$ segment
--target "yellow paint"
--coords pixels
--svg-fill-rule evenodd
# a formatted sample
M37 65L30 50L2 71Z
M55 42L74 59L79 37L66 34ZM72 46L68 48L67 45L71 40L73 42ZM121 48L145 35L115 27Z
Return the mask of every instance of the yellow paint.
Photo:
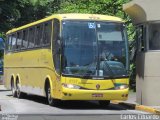
M61 80L62 83L72 84L77 85L85 89L71 89L62 87L62 93L73 94L70 96L66 96L63 94L61 94L60 99L67 100L125 100L128 98L126 97L122 97L122 94L128 94L128 88L123 90L114 90L114 85L113 80L109 79L103 80L98 80L86 79L78 78L62 77ZM128 80L129 79L115 79L115 81L119 81L116 83L122 83L126 84ZM96 98L91 95L95 93L98 94L103 94L103 97L98 97ZM100 87L97 91L96 85L99 84L100 86Z

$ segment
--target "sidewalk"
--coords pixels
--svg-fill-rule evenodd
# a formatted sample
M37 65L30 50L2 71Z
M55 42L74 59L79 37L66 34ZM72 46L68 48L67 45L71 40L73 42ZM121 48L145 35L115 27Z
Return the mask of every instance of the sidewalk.
M3 86L5 85L0 84L0 91L5 90L7 89Z
M114 101L117 102L119 104L130 107L132 109L138 110L151 113L153 114L157 114L160 115L160 106L151 106L139 105L136 101L136 92L130 91L129 93L128 100L126 101Z
M6 90L6 87L5 89L4 85L1 84L1 80L0 82L0 92ZM0 106L0 112L1 110L1 104ZM2 100L2 95L1 98Z
M125 102L129 103L138 104L136 101L136 92L131 91L129 94L129 97L127 101ZM151 107L156 108L160 110L160 106L148 106Z
M129 94L127 102L126 100L125 102L130 103L137 104L136 99L136 92L130 91Z
M3 85L3 76L0 76L0 85Z

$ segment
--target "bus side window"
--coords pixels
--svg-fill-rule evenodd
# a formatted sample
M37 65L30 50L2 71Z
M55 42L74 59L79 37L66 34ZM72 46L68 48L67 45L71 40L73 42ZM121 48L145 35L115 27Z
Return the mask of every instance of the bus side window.
M12 47L11 48L13 52L16 48L16 34L12 34Z
M27 43L28 35L28 30L23 30L22 45L22 49L23 49L27 48L28 42Z
M42 35L43 29L43 25L42 24L37 26L36 27L35 40L35 47L40 47L40 44L42 40Z
M34 40L35 36L34 38L35 34L35 27L31 27L33 28L29 28L29 32L28 43L28 48L33 48L34 46Z
M12 36L10 35L9 34L7 43L6 47L6 51L11 51L12 43Z
M17 33L17 39L16 43L17 41L16 45L16 49L19 50L21 49L22 37L22 31L18 32Z
M58 19L54 19L53 22L53 40L52 45L53 53L54 65L56 72L60 74L60 56L61 56L59 52L58 53L60 46L59 42L60 28L60 23Z
M50 20L49 22L45 23L44 24L44 28L43 41L42 42L43 46L45 46L50 45L51 39L52 23Z

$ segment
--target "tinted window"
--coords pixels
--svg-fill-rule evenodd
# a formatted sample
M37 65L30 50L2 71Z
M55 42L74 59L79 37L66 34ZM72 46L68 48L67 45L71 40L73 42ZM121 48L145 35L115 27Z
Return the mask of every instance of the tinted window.
M65 74L72 75L76 75L103 76L107 77L114 76L126 76L127 74L126 68L127 70L128 68L128 54L126 34L125 29L123 24L119 23L110 22L92 21L77 21L79 20L73 21L75 20L71 21L67 20L69 21L62 21L62 26L63 30L62 32L63 48L61 51L63 52L62 59L63 73Z
M49 22L45 23L44 26L44 31L42 44L45 46L50 44L51 38L52 24L50 20Z
M22 46L23 49L27 48L28 43L27 38L28 40L28 30L23 30L22 45Z
M28 43L28 48L33 48L34 46L34 41L35 31L35 27L31 27L33 28L29 28L29 32Z
M14 50L16 49L16 35L14 34L12 34L12 45L11 49Z
M43 27L44 26L40 25L36 27L35 40L35 47L41 46L40 45L40 44L42 40L42 33Z
M7 47L8 51L11 51L12 45L12 36L10 34L8 38L8 44L7 42L8 45L8 49Z
M136 30L137 34L137 38L138 42L137 40L138 46L138 51L144 51L146 48L145 41L146 37L145 39L146 35L145 36L146 32L145 34L146 30L146 29L144 25L140 25L136 27L138 28Z
M17 32L17 38L16 49L19 49L17 50L21 49L22 39L22 32L20 31L21 32Z
M152 50L160 50L160 24L158 23L152 23L151 25L150 23L149 30L149 49Z

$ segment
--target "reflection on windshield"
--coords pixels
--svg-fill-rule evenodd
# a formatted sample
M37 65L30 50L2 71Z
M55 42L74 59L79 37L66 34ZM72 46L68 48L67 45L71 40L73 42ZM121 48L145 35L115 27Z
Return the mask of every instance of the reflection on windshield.
M62 34L63 38L63 62L62 60L63 68L63 74L74 75L80 75L85 76L83 75L98 76L123 76L127 75L126 69L127 67L127 54L126 39L123 24L117 23L102 22L76 21L63 21L63 30Z

